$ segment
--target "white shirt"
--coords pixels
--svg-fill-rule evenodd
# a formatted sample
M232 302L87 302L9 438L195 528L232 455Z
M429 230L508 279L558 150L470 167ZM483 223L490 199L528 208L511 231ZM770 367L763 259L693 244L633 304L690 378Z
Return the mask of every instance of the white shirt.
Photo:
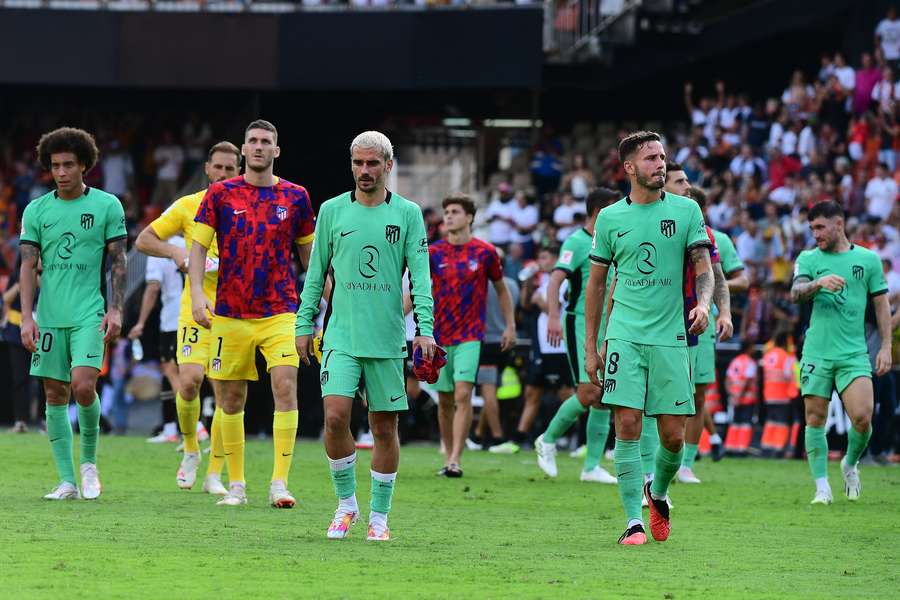
M147 258L145 277L146 282L154 281L160 284L160 299L162 306L159 317L161 332L173 332L178 330L178 319L180 308L180 300L185 280L172 259L151 256ZM185 247L184 240L180 237L173 237L168 242L181 247Z
M709 207L707 213L711 226L716 229L724 229L728 224L732 218L734 213L734 208L730 206L727 202L723 201Z
M890 214L896 201L898 190L897 184L893 179L889 178L880 179L876 177L868 182L865 189L865 197L867 201L867 212L871 215L876 216L883 220L887 218Z
M732 173L737 177L752 176L756 173L758 168L760 174L766 173L766 166L764 162L757 157L746 158L738 154L731 162L729 166Z
M893 270L892 270L885 273L886 280L888 287L889 294L893 295L900 292L900 274Z
M787 156L795 153L797 149L798 137L792 130L788 129L781 135L781 143L782 153Z
M537 328L538 342L541 354L564 354L567 346L563 343L554 348L548 341L548 325L549 317L546 311L542 311L538 317L537 324ZM561 320L565 320L565 311L567 306L566 299L566 295L568 288L568 280L564 280L559 289L560 315ZM537 292L545 298L550 278L549 276L543 276L541 285L537 288Z
M895 82L892 84L884 80L880 80L872 90L871 98L880 104L881 108L887 110L890 106L892 100L900 99L900 82Z
M578 226L572 225L575 214L586 214L586 208L584 203L574 203L571 205L562 204L554 210L553 219L558 228L557 240L561 242L568 238L571 233L577 230Z
M845 67L835 69L834 72L841 86L848 90L853 90L855 87L855 70L847 64Z
M489 231L488 238L491 243L503 245L508 244L511 240L512 226L504 220L494 220L489 223ZM499 198L496 198L490 202L487 212L487 218L489 221L492 217L511 218L511 210L515 205L515 201L511 199L507 203L501 202Z
M886 60L891 61L900 59L900 19L896 19L892 21L885 18L876 27L875 33L881 37L881 46L884 52Z
M796 198L796 190L785 186L782 186L770 192L769 197L770 200L782 206L793 206Z
M757 237L751 236L748 231L744 231L736 238L736 250L739 258L745 262L749 261L758 262L766 259L766 249L758 233Z
M808 125L801 130L797 144L797 152L801 158L802 164L808 164L811 155L815 148L815 137L811 127Z
M535 225L539 222L539 215L537 207L533 205L528 205L521 207L513 201L510 215L517 227L531 227ZM519 243L524 243L533 240L533 232L525 234L519 233L514 227L511 233L511 241Z
M116 153L106 154L102 160L103 184L103 190L120 198L128 192L127 178L133 175L133 162L128 154L120 152Z
M181 147L173 144L174 145L160 146L154 151L154 161L158 164L157 177L160 180L172 181L177 180L181 165L184 160L184 153Z
M708 150L705 146L699 145L693 148L689 146L682 147L678 152L675 161L681 163L685 163L694 151L701 158L706 158L709 154Z
M581 199L586 198L589 192L589 188L587 179L580 175L574 175L570 181L570 190L573 197Z

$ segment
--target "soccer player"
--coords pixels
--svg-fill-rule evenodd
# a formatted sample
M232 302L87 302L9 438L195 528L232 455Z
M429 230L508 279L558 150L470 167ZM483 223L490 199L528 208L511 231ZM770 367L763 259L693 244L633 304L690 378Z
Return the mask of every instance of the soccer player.
M334 281L324 330L320 375L325 413L325 444L333 486L339 502L326 536L331 539L344 539L360 514L356 494L356 453L350 428L351 410L357 390L362 386L367 400L369 422L374 441L371 466L371 497L367 541L385 541L391 539L387 523L399 462L398 412L408 408L403 362L406 352L402 281L405 269L409 269L410 295L417 329L411 345L430 361L434 353L433 322L426 232L422 212L416 204L386 189L384 184L393 165L393 148L388 138L380 132L367 131L357 135L349 147L355 189L322 203L316 228L317 236L297 315L296 344L301 359L309 366L312 353L313 319L318 307L326 277L331 270Z
M222 443L230 480L228 492L217 504L233 506L247 504L244 470L244 411L248 380L258 379L254 356L258 348L265 357L270 374L274 401L273 432L274 462L268 502L276 508L292 508L296 501L287 488L298 423L297 396L297 376L299 361L293 337L297 296L291 264L291 247L296 244L302 267L307 266L316 223L306 189L273 175L273 164L280 153L276 127L261 118L248 124L241 151L246 163L245 175L210 184L198 209L189 259L189 271L193 320L202 327L210 328L209 378L218 381L223 412L221 425ZM207 253L215 235L218 243L219 265L214 309L203 287Z
M615 461L620 495L625 509L628 526L618 542L630 546L647 542L641 515L641 489L642 479L639 442L643 413L656 418L661 444L657 453L654 479L642 488L650 508L650 530L656 541L666 540L670 532L669 510L666 501L669 483L682 462L685 418L694 412L686 335L697 335L706 329L714 283L709 254L710 243L699 207L691 200L664 192L666 156L658 133L642 131L628 135L619 143L619 155L631 184L631 195L604 209L597 223L590 258L592 263L586 298L585 370L593 383L604 388L603 403L614 407L616 432ZM609 265L616 263L616 286L613 294L614 308L607 322L604 345L598 352L598 335ZM687 260L694 265L697 305L687 314L690 327L686 332L682 284ZM604 367L605 377L598 372Z
M97 378L104 359L105 345L119 335L121 328L121 313L127 280L125 219L122 205L115 196L83 184L83 176L97 163L98 151L93 135L80 129L64 127L42 135L37 148L39 161L52 175L57 189L32 201L25 209L22 222L20 286L22 320L21 331L22 343L32 354L30 375L42 378L47 402L46 410L47 432L60 481L59 485L43 498L52 500L79 499L72 454L73 435L68 413L70 393L75 397L80 434L80 465L82 492L85 499L96 499L101 492L96 455L99 430L100 404L96 391ZM37 308L37 323L32 316L38 258L42 263L41 291ZM104 258L107 254L109 258L110 280L110 300L105 300Z
M182 293L178 315L176 353L178 383L176 397L176 406L179 424L184 439L185 451L176 475L176 484L183 489L189 489L194 485L201 456L195 428L201 412L199 392L208 366L212 341L211 331L197 323L192 316L190 279L187 280ZM141 232L136 241L137 249L151 256L171 259L183 273L188 271L188 258L196 225L194 220L207 189L205 189L178 199L160 216ZM202 491L217 495L224 495L228 492L220 480L225 460L221 429L223 411L219 384L210 378L216 402L210 435L211 454ZM215 183L235 177L239 172L241 156L240 150L230 142L224 141L211 146L204 169L208 182ZM214 238L210 243L203 275L203 292L210 304L215 304L219 252ZM166 241L177 234L184 238L184 246Z
M836 202L829 201L814 205L809 211L808 218L817 247L803 252L797 258L791 295L795 302L813 302L810 320L801 355L801 391L806 407L805 445L811 472L817 489L811 504L830 504L833 498L827 475L828 450L825 426L832 389L837 389L852 425L848 432L848 449L840 464L846 495L850 501L858 500L861 486L857 466L871 436L871 421L873 410L872 370L869 362L864 331L864 322L867 303L871 298L882 343L875 362L876 375L884 375L891 368L891 322L888 290L880 260L875 253L849 242L844 231L844 212Z
M472 423L471 399L478 368L482 341L484 337L488 279L494 285L506 325L501 337L501 351L506 352L514 346L516 337L512 297L503 279L501 262L496 249L490 244L472 236L471 227L476 211L474 203L466 194L449 195L442 203L445 229L448 237L429 246L435 312L435 339L447 352L447 364L441 371L435 387L439 396L439 424L443 443L446 450L445 464L438 475L454 478L462 477L461 457Z
M584 227L571 234L564 242L547 288L548 339L554 347L564 340L573 381L577 384L576 393L562 404L544 433L535 440L535 448L539 467L550 477L557 477L556 452L556 440L568 430L584 412L590 409L587 424L587 450L580 477L581 481L615 484L617 479L599 465L610 429L610 410L599 405L603 391L591 383L584 368L585 320L585 287L591 268L589 258L596 221L601 211L619 198L619 193L608 188L599 188L588 195L586 202L588 216ZM569 300L567 304L564 333L560 317L559 290L562 282L569 279ZM608 271L606 289L611 289L614 272ZM604 314L597 326L604 327L606 299L604 297Z
M713 302L718 314L713 327L712 323L698 336L688 335L688 346L691 363L691 372L695 390L694 394L695 414L687 419L682 464L678 471L678 480L683 483L700 483L692 469L698 450L699 442L706 421L705 396L707 386L715 382L715 346L717 334L722 341L729 339L733 332L730 304L730 295L713 231L707 224L706 228L711 244L710 255L714 276ZM694 199L703 211L705 206L705 196L701 195L704 202L692 197L693 190L681 165L672 161L666 163L666 192ZM685 279L686 313L692 309L696 295L690 264ZM713 439L710 443L716 442L721 447L721 439ZM711 306L710 322L715 312Z

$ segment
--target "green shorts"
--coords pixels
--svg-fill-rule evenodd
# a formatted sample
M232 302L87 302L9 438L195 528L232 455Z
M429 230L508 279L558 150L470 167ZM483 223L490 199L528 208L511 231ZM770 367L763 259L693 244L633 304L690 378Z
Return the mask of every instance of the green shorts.
M715 382L715 337L705 334L699 338L697 345L688 347L691 362L692 378L692 383L695 385L710 384Z
M435 385L436 392L454 392L456 382L463 382L476 383L482 342L478 341L470 341L446 347L447 357L447 364L441 369L438 380Z
M335 350L327 350L323 354L320 372L322 397L333 395L354 398L358 390L364 390L369 412L403 411L408 409L405 382L403 358L360 358Z
M37 350L32 356L30 375L38 377L47 378L65 382L71 382L71 370L76 367L93 367L99 371L103 365L105 345L103 339L103 333L99 331L101 320L77 327L61 328L41 327Z
M565 314L564 331L566 353L572 376L572 380L577 385L591 382L584 367L585 363L585 358L584 349L585 345L586 321L584 315L579 315L569 313Z
M841 393L858 377L872 378L872 369L868 354L859 354L848 358L837 360L822 359L815 357L803 356L801 364L801 396L816 396L830 399L834 389Z
M643 411L646 416L669 415L693 415L695 411L693 399L694 391L691 381L691 371L687 347L650 346L611 338L607 343L603 404L637 409Z

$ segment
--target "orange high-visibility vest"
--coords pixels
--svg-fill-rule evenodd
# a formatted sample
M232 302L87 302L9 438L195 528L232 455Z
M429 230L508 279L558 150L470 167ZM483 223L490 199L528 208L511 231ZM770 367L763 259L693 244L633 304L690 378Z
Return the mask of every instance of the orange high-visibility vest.
M775 346L763 356L763 374L764 378L763 395L765 401L782 403L789 402L796 394L796 383L794 373L796 358L785 350Z
M729 397L729 401L733 406L752 405L757 401L757 364L748 354L740 354L732 360L728 368L726 378L726 387Z

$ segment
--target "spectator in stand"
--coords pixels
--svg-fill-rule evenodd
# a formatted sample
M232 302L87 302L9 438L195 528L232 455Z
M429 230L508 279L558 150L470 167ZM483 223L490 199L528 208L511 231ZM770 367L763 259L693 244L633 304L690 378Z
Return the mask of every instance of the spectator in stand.
M888 218L895 206L898 192L898 185L888 174L887 165L880 163L876 170L876 175L867 184L865 189L866 209L867 214L882 221Z
M503 259L503 270L504 274L510 277L517 278L522 270L525 262L522 245L518 243L510 243L508 246L508 251Z
M732 159L729 168L732 173L737 177L764 177L767 168L765 162L760 158L754 155L752 147L748 144L743 144L739 154Z
M900 99L900 82L896 82L893 69L889 67L885 67L882 71L882 78L874 87L871 94L872 100L876 102L879 111L889 111L893 103Z
M704 144L701 129L697 129L689 135L687 144L678 151L676 155L676 162L683 163L692 157L703 159L707 158L709 154L709 150Z
M114 139L108 145L101 158L101 162L103 178L102 189L122 200L133 187L134 168L131 156L123 150L119 141Z
M491 244L502 250L506 250L510 244L513 230L512 213L514 206L512 189L509 183L501 182L498 186L497 193L488 206L486 216L489 227L488 237Z
M771 126L771 122L766 116L764 107L760 102L753 107L751 115L746 119L744 129L747 142L751 147L755 153L761 153L768 137Z
M845 59L841 53L836 53L834 59L834 74L843 91L847 94L852 94L855 88L856 82L856 75L855 71L851 66L847 64Z
M563 177L561 185L561 190L565 193L571 194L576 201L583 202L591 189L595 188L595 181L593 172L586 167L584 156L581 154L575 154L573 158L573 165L571 170Z
M538 194L542 198L545 194L558 190L562 174L562 164L559 157L559 152L555 144L551 142L545 142L533 153L530 168L532 175L532 181Z
M820 68L818 74L818 80L823 83L827 82L830 77L834 74L835 66L832 57L827 54L823 54L820 59Z
M803 71L798 69L794 71L789 85L784 91L781 98L782 102L787 109L790 119L807 118L811 103L814 96L814 88L807 83Z
M769 195L769 199L778 206L779 212L783 214L789 213L793 208L798 197L796 176L792 173L789 173L785 176L783 185L772 190Z
M524 260L529 260L535 257L535 247L534 234L539 222L539 214L538 209L524 191L517 191L515 202L510 210L510 217L513 228L511 236L511 241L521 246Z
M886 60L896 66L900 60L900 19L897 18L897 11L894 6L890 6L887 11L885 18L879 22L875 30L875 45L883 51Z
M737 236L736 243L737 254L748 269L751 281L765 281L765 272L767 256L767 248L756 220L754 220L748 211L744 211L741 220L742 233Z
M181 147L174 142L174 137L170 131L163 131L161 142L152 155L157 168L156 175L156 184L151 203L161 209L168 207L175 199L184 158L184 153Z
M861 57L861 67L856 72L856 85L853 97L853 115L860 115L868 111L871 104L873 91L877 83L881 80L882 74L882 70L874 62L871 53L863 53Z
M895 148L895 143L898 133L898 128L896 116L897 103L893 102L888 109L881 111L879 120L880 146L878 157L879 162L886 164L889 173L895 173L897 165L897 154Z
M198 113L191 113L183 129L182 136L186 149L186 155L185 170L190 175L198 167L206 161L207 157L207 151L212 143L212 128L208 122L201 121Z
M24 160L16 160L14 163L14 176L12 184L13 192L13 199L17 211L16 220L19 221L25 208L32 198L31 191L35 182L35 177L33 171Z
M569 193L563 193L561 204L554 210L553 221L557 229L555 239L560 242L564 241L573 232L577 230L584 221L584 216L586 213L586 207L584 201L578 201ZM578 215L582 216L579 220Z

